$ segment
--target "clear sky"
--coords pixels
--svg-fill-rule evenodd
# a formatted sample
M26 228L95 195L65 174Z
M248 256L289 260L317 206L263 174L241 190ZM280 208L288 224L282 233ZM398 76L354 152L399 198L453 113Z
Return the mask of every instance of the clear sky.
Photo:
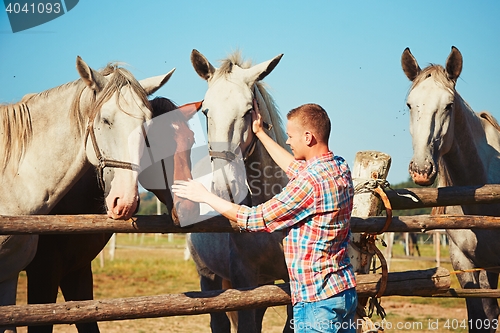
M366 150L382 151L392 156L392 166L387 180L394 184L408 179L407 167L412 155L411 139L408 129L409 119L405 99L410 83L401 70L400 58L404 48L409 47L422 68L431 63L444 64L453 45L462 52L465 64L456 88L475 111L488 110L500 120L500 0L465 1L461 0L419 1L336 1L330 0L294 1L227 1L80 0L76 7L57 19L22 32L12 33L6 13L0 3L0 103L17 102L25 93L39 92L79 78L75 68L76 55L80 55L91 67L98 69L113 61L125 62L138 79L159 75L178 68L171 79L156 95L170 98L179 104L202 100L207 87L206 82L197 76L190 63L191 49L198 49L215 65L230 52L240 48L243 55L258 64L283 52L284 57L272 73L265 79L283 115L292 108L312 101L321 105L329 112L333 127L330 148L352 165L356 152Z

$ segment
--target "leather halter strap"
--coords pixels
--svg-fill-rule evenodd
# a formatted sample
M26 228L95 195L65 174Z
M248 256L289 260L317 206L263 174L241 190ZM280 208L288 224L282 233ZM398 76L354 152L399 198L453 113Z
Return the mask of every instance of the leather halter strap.
M104 174L104 170L106 167L115 168L128 169L126 170L138 171L140 170L140 166L134 163L129 162L125 162L112 159L105 158L102 154L98 146L97 140L95 135L94 124L95 118L99 110L95 106L89 118L86 130L84 144L86 148L87 140L90 134L91 140L98 163L97 167L97 174L100 187L104 190L105 188L105 184L103 176ZM94 93L94 102L96 97ZM142 128L143 132L144 134L144 128Z
M213 158L223 159L228 161L231 162L235 160L237 156L238 155L234 152L230 151L217 151L209 150L209 155ZM257 141L257 137L253 133L252 140L249 146L245 151L245 152L243 156L243 161L246 161L249 156L251 156L255 149Z
M235 160L237 156L236 152L228 151L214 151L209 148L209 155L213 158L223 159L231 162ZM243 161L246 161L253 153L255 149L257 142L257 138L255 134L251 130L252 138L250 144L247 148L242 154ZM265 122L263 122L263 127L268 130L272 130L272 125ZM253 96L254 94L253 100L256 100L256 88L254 84L253 91ZM208 129L208 122L207 124L207 131ZM239 148L239 147L235 149L237 150Z

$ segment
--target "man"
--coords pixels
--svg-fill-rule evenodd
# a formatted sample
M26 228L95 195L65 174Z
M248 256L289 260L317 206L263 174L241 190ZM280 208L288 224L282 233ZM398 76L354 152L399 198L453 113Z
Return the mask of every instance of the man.
M325 110L317 104L306 104L292 110L287 115L287 143L291 148L293 156L265 133L258 105L254 102L252 130L277 164L288 173L289 182L281 192L266 202L254 207L247 207L229 202L211 193L201 184L191 180L174 184L171 189L179 196L198 202L204 202L229 219L237 222L241 228L250 231L267 231L284 230L284 253L290 278L291 296L294 312L293 324L295 332L355 332L354 315L357 304L356 284L353 270L347 252L347 247L350 236L350 221L354 191L349 168L343 158L336 156L329 150L328 143L331 127L330 120Z

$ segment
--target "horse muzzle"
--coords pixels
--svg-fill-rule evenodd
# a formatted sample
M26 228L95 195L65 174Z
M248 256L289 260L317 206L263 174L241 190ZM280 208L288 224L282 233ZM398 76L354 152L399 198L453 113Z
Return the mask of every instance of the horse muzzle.
M418 185L424 186L428 186L433 184L436 178L437 174L437 169L435 165L432 161L425 159L425 162L421 163L418 163L414 160L411 161L409 167L409 172L411 176L413 181Z

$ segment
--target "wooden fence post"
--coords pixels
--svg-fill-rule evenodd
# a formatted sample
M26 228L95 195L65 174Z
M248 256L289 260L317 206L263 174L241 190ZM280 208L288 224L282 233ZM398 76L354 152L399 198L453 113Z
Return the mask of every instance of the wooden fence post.
M354 202L352 216L362 217L377 216L381 214L381 200L377 197L369 186L374 184L376 180L385 180L389 170L391 161L391 157L385 153L374 151L363 151L356 154L352 172L353 183L356 189L354 198ZM356 273L361 274L368 274L373 255L371 255L364 236L359 233L352 233L351 242L348 252L353 266ZM356 320L363 319L363 326L356 325L358 331L365 331L373 325L366 316L362 318L356 317ZM359 297L358 306L364 309L368 301L368 297Z
M385 180L389 170L391 161L391 157L385 153L373 151L357 152L352 171L352 175L354 186L357 187L368 181L375 180ZM365 190L361 189L361 191L355 194L352 216L361 217L378 216L381 212L381 201L370 189ZM371 258L350 245L349 252L351 262L356 272L362 274L368 274ZM359 233L353 234L350 242L356 244L360 242L361 236Z
M109 248L109 253L110 261L113 261L115 257L116 243L116 233L113 233L113 234L110 239L108 244Z

